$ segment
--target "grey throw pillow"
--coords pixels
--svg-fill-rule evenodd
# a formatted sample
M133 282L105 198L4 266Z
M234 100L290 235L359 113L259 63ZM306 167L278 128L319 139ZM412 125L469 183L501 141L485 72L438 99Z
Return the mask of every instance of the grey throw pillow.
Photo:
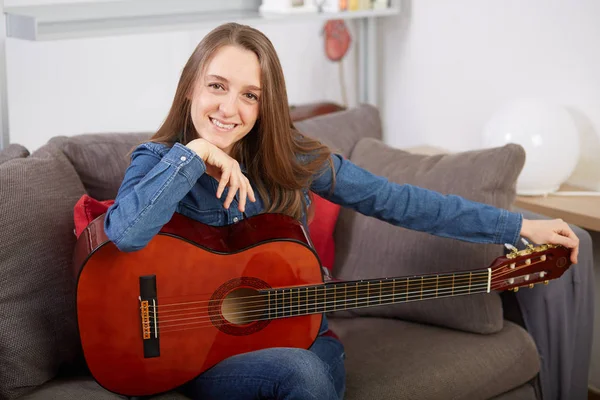
M383 278L480 269L488 267L496 257L503 255L503 245L477 244L439 237L394 226L371 217L367 217L348 209L342 209L336 228L336 260L334 272L338 279L349 280ZM525 153L521 146L512 144L503 147L443 155L430 156L414 154L390 147L376 139L366 138L358 142L351 155L350 160L373 173L387 177L390 181L415 185L447 194L455 194L473 200L509 210L515 197L516 181L524 165ZM438 325L478 333L491 333L501 330L503 323L502 305L498 294L492 293L427 300L358 309L342 313L335 313L336 316L353 315L391 317Z
M73 167L62 153L46 145L27 158L14 159L0 165L0 260L0 399L13 399L26 393L55 377L61 366L78 361L80 354L75 307L75 279L72 266L72 256L75 243L73 215L73 207L85 191Z
M135 147L151 137L151 133L105 133L103 134L86 134L69 137L60 136L53 138L48 142L60 148L74 166L88 194L96 200L114 199L122 182L126 170L130 163L130 158L128 154Z
M23 146L19 144L13 143L8 146L0 151L0 164L16 158L24 158L30 155L28 150Z

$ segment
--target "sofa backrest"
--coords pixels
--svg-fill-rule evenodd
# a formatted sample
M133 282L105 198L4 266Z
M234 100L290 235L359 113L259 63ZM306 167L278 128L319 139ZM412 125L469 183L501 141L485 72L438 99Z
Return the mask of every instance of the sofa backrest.
M68 137L63 136L52 138L49 142L60 148L74 166L89 195L98 200L111 199L115 197L129 162L128 153L138 144L150 138L150 133L107 133L105 134L87 134ZM349 157L354 146L360 139L367 137L381 139L382 133L379 112L375 107L368 105L362 105L355 108L315 117L298 122L295 125L302 133L320 140L337 152Z

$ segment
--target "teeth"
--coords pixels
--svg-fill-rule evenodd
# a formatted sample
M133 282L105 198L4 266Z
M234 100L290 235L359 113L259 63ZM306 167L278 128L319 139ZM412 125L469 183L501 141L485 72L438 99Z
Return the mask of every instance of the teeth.
M236 125L234 124L223 124L217 120L211 118L211 121L217 126L223 129L231 129Z

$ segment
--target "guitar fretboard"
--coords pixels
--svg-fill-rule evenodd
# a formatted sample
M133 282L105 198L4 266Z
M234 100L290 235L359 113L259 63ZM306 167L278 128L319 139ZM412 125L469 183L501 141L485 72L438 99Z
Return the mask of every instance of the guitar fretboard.
M263 291L268 307L265 317L271 319L368 307L438 298L489 292L490 271L486 269L472 272L465 272L450 274L431 275L346 282L333 282L321 285L274 289Z

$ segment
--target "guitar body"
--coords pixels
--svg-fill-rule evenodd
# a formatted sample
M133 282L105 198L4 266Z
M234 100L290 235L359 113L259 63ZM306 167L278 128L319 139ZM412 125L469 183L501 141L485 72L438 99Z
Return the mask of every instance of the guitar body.
M257 294L264 289L322 284L323 277L318 259L301 224L281 214L262 214L225 227L210 227L175 213L173 218L143 249L133 252L121 252L106 237L103 230L104 215L93 221L80 236L75 253L75 272L78 277L77 292L77 310L79 331L85 359L92 374L99 384L113 392L130 396L150 395L171 390L187 382L228 357L270 347L286 347L309 348L316 338L322 321L322 313L273 319L260 315L265 299ZM244 299L260 299L262 306Z

